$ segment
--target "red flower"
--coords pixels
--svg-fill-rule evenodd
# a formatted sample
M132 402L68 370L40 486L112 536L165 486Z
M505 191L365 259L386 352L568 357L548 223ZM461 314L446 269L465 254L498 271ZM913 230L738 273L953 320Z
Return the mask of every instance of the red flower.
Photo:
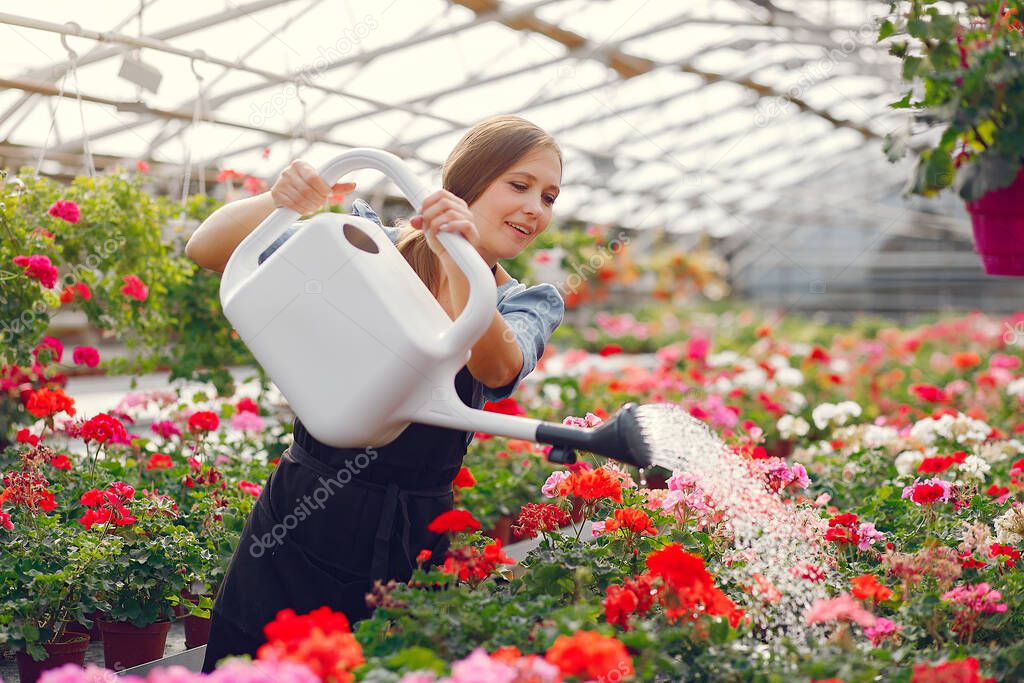
M240 412L250 412L259 415L259 405L249 397L244 397L235 404L235 408Z
M87 443L93 441L103 444L111 441L123 443L127 441L127 434L124 426L120 421L106 413L100 413L87 421L82 425L80 434L82 439Z
M952 355L952 363L957 369L966 370L981 364L981 360L979 354L972 352L957 352Z
M878 583L877 577L871 574L867 574L855 577L850 581L853 587L852 593L856 598L864 600L870 599L876 602L882 602L892 597L892 591L887 587Z
M125 284L121 287L120 292L127 297L133 298L141 302L146 301L148 294L148 288L140 278L132 273L121 277Z
M220 183L229 182L242 179L244 175L232 169L223 169L218 174L216 178L217 182Z
M911 497L913 501L919 504L931 504L941 500L946 494L944 488L938 484L926 483L922 482L915 485L913 489Z
M457 488L468 488L473 487L476 483L476 481L468 467L462 466L460 469L453 482L453 486Z
M617 639L588 631L579 631L571 636L559 635L545 654L545 660L558 668L563 676L575 676L585 680L619 680L631 677L635 672L633 662L624 645Z
M606 620L611 624L621 626L629 630L627 621L630 614L645 614L654 601L655 590L653 585L654 579L650 574L642 574L634 578L627 578L621 586L612 584L608 586L604 603Z
M137 170L141 173L148 173L150 170L150 166L148 162L140 159L141 160L137 160L135 165Z
M636 534L640 534L647 533L651 535L657 535L657 529L655 528L651 519L644 511L633 508L616 509L612 518L608 518L605 522L605 532L611 532L621 528Z
M610 356L619 354L623 352L623 348L617 344L606 344L599 352L599 354L604 357L608 357Z
M982 679L979 673L979 663L977 659L970 657L963 660L953 660L934 665L926 663L914 664L910 683L995 683L995 679Z
M63 304L71 303L76 295L85 300L89 300L93 297L91 291L85 283L79 282L72 285L67 286L61 291L60 299Z
M63 220L69 223L74 224L78 222L80 218L80 212L79 208L75 202L68 200L58 200L48 210L49 215Z
M44 366L51 362L61 362L64 349L63 344L57 339L46 335L33 350L32 355L40 364ZM40 352L43 353L43 360L39 359Z
M587 501L594 501L606 498L618 503L622 503L621 486L621 481L604 469L575 471L558 485L558 494L564 496L571 495Z
M517 416L526 415L525 411L514 398L509 397L496 402L486 402L483 409L487 411Z
M466 531L476 531L481 529L481 525L473 516L469 511L456 509L444 512L436 517L428 526L428 530L435 533L458 533Z
M24 255L13 257L13 262L24 269L25 275L32 279L37 281L48 289L52 289L56 284L58 280L59 274L57 270L53 265L49 257L41 255L24 256Z
M21 428L16 435L16 441L19 443L24 443L32 446L36 446L40 440L39 437L31 434L28 428Z
M246 176L243 181L243 187L244 191L253 194L258 194L266 191L267 187L266 183L262 180L253 176Z
M73 468L70 460L67 455L59 454L50 459L50 465L59 470L69 471Z
M671 622L680 618L695 619L702 614L727 616L731 625L736 626L743 613L714 583L713 577L706 571L703 558L685 552L678 543L672 543L649 555L646 562L651 574L662 579L664 586L660 596L666 610L666 615Z
M9 531L14 529L14 525L10 520L10 514L2 511L0 511L0 528L2 528Z
M828 525L831 527L839 526L850 527L855 527L858 523L858 515L851 513L844 513L835 516L828 521Z
M990 544L989 558L996 558L1003 557L1007 558L1003 562L1004 566L1011 568L1015 566L1017 560L1021 558L1021 552L1009 545Z
M808 357L810 361L826 364L830 362L830 357L826 350L819 346L814 346Z
M418 554L415 561L420 566L429 561L432 556L432 551L428 549L422 549Z
M478 583L487 578L499 564L515 564L514 560L505 555L500 541L497 540L485 547L483 553L471 546L450 550L441 569L445 573L456 576L462 581Z
M91 368L95 368L99 364L100 358L98 350L90 346L79 346L74 349L72 357L74 364L85 365Z
M364 663L361 647L351 632L348 620L343 613L333 611L325 606L299 617L292 609L281 610L273 621L264 627L267 642L258 649L257 658L263 661L293 661L306 665L320 680L334 683L348 683L355 678L350 671Z
M524 505L516 521L512 527L513 533L520 538L535 538L539 532L551 532L569 524L571 517L569 513L556 505L549 503L529 503Z
M256 497L258 497L262 491L262 486L259 484L243 480L238 483L238 488L244 492Z
M215 431L219 426L219 419L215 412L209 411L198 411L189 416L187 422L189 431L193 433Z
M46 418L64 412L71 417L77 413L74 404L74 400L66 395L63 390L59 388L52 390L45 388L30 393L26 406L26 410L38 418Z
M918 473L940 473L950 468L954 463L953 459L949 456L935 456L924 458L918 468Z
M174 466L173 464L171 456L159 453L153 453L150 457L145 467L146 470L161 469L168 469Z
M951 399L948 393L942 389L933 385L919 384L910 385L910 391L916 395L920 400L930 403L948 403Z

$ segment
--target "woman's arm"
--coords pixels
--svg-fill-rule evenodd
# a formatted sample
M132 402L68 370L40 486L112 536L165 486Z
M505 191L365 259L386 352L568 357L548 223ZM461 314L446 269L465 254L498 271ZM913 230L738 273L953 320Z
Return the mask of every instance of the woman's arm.
M281 174L269 192L225 204L209 216L190 237L185 248L186 255L202 267L219 272L223 271L233 251L259 224L277 208L282 207L292 209L302 215L313 213L321 207L332 191L347 193L355 189L355 183L338 183L332 188L325 183L312 166L302 160L294 160Z

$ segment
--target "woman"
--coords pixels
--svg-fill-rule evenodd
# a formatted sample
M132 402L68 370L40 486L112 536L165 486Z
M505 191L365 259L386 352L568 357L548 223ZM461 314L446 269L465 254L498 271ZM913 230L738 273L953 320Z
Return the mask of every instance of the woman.
M339 449L317 442L296 418L293 443L270 476L250 516L215 601L203 671L210 671L225 655L254 654L263 640L263 626L286 607L302 614L324 605L343 612L353 623L370 615L364 598L376 580L409 580L419 551L430 550L434 561L443 561L448 537L429 532L426 525L453 506L452 485L473 433L412 423L394 442L374 449ZM520 117L500 116L482 122L466 132L443 166L441 190L429 196L404 228L383 228L452 319L462 311L468 298L468 281L435 237L441 231L460 233L475 247L495 275L499 300L492 324L473 347L471 358L454 379L458 394L472 408L507 397L536 364L550 335L561 322L565 307L556 288L547 284L526 288L511 277L497 262L518 255L548 226L561 179L562 157L552 137ZM308 164L296 161L284 171L269 193L226 205L210 216L189 240L185 253L202 266L222 272L232 250L276 207L287 207L305 215L318 210L331 191L353 191L352 182L328 187ZM369 205L357 199L353 211L379 222ZM286 240L294 229L268 248L261 260Z

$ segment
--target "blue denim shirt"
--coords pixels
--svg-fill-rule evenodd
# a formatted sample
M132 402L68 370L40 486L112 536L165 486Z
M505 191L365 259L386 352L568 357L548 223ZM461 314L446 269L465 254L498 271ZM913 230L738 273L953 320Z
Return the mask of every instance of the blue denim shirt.
M528 374L533 371L555 329L561 324L564 316L564 302L556 287L546 283L528 287L511 278L509 281L497 287L497 308L512 331L523 354L524 362L521 372L510 384L497 388L491 388L475 381L473 396L473 407L481 409L486 401L497 401L509 397ZM370 219L379 224L392 242L397 242L401 229L396 227L384 226L375 211L362 198L353 201L352 213ZM259 257L258 262L262 262L298 230L299 226L292 226L271 244Z

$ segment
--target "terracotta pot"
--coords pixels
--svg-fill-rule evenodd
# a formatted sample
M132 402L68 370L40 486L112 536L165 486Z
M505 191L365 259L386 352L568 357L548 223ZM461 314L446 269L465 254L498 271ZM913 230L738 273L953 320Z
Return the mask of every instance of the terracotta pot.
M990 275L1013 276L1024 277L1024 169L1020 170L1014 182L1008 187L988 193L979 200L967 203L967 209L972 219L976 248L982 260L985 272Z
M104 662L106 668L117 671L159 659L163 657L167 634L171 626L171 621L159 621L144 627L136 627L129 623L100 620L100 627L103 632Z
M190 615L183 619L186 649L190 649L208 644L211 624L211 619Z
M62 666L69 663L76 664L81 667L84 663L86 651L90 641L87 634L66 631L57 641L43 644L48 654L47 658L41 661L35 661L30 655L21 651L17 652L16 658L21 683L35 683L44 671Z
M496 522L494 528L484 531L485 535L501 542L502 546L507 546L511 541L512 534L511 529L513 518L509 515L502 515Z
M785 458L789 457L793 450L793 440L780 440L770 445L766 450L767 455L772 457Z

